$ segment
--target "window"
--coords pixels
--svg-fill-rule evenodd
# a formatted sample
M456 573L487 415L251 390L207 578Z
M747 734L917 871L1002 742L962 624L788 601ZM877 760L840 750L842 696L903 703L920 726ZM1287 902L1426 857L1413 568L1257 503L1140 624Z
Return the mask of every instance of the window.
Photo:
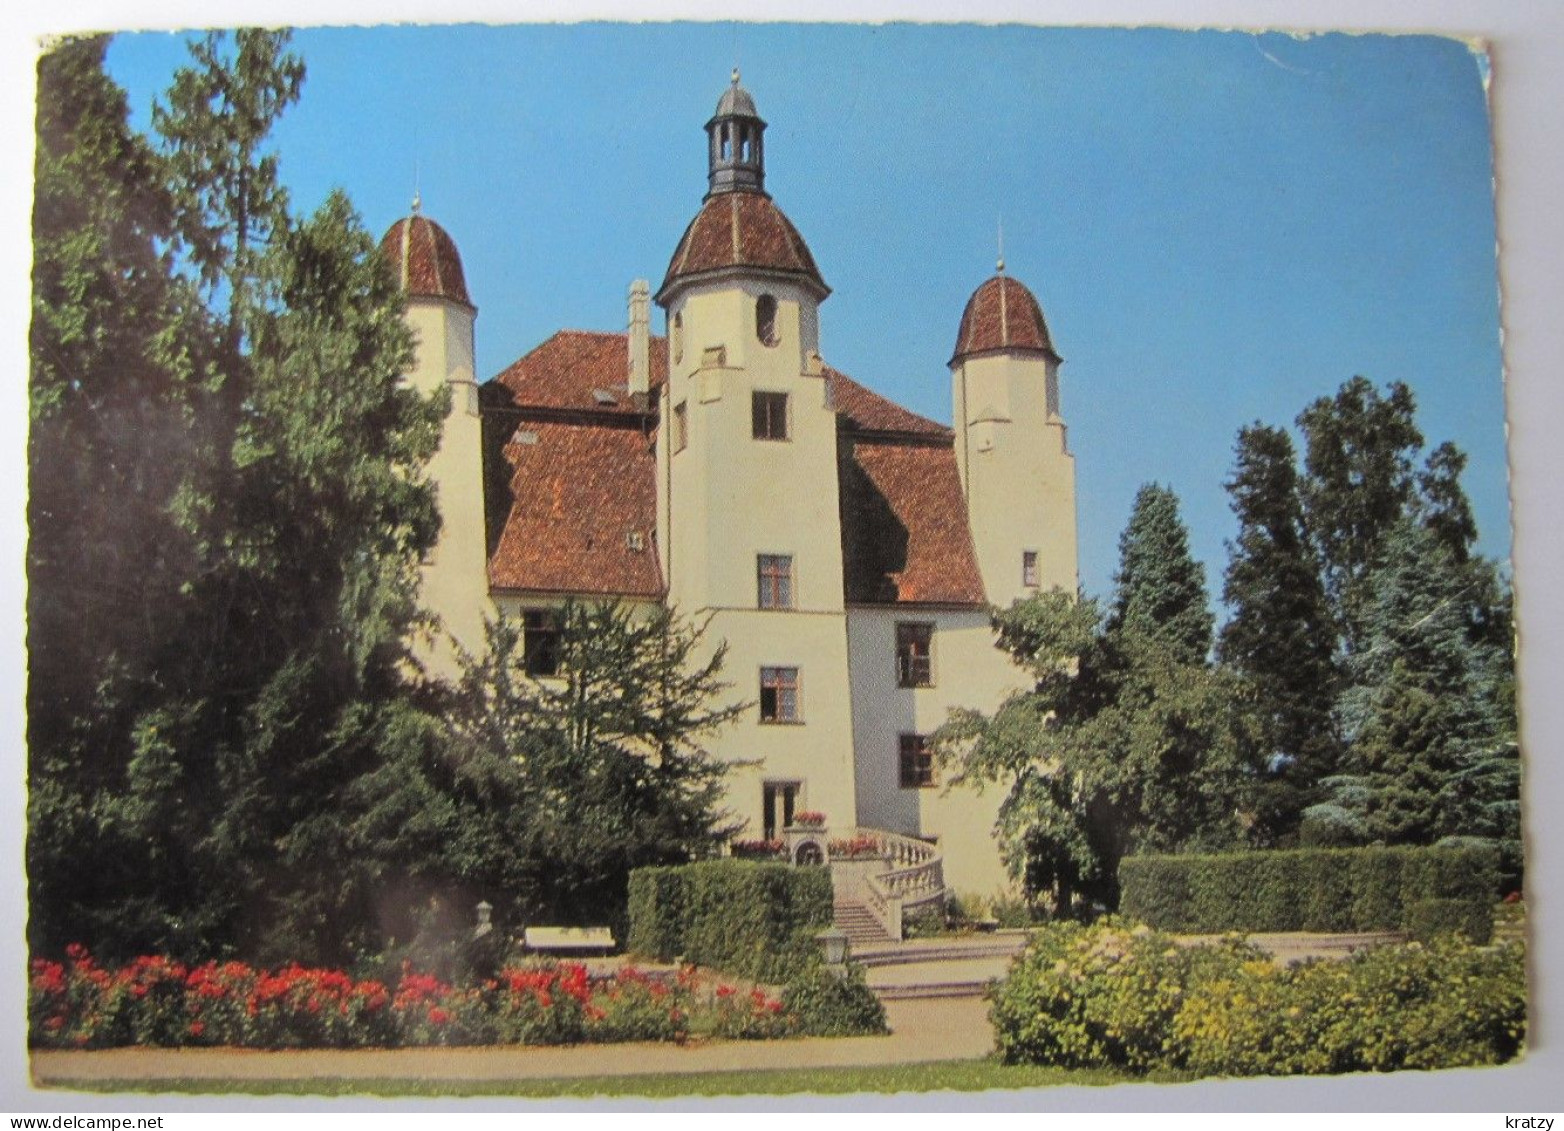
M770 293L759 296L756 305L756 330L758 339L768 347L776 346L779 341L776 324L778 308L777 301Z
M674 315L672 331L674 358L675 363L682 362L683 345L682 311Z
M793 667L761 668L760 721L767 723L801 722L799 687L799 669Z
M896 625L896 653L898 686L903 687L932 687L932 666L931 662L933 625L928 623L901 623Z
M523 642L525 671L531 676L552 676L559 673L561 665L561 632L557 613L553 610L531 609L524 612L524 635Z
M788 440L788 397L786 393L755 391L753 395L752 408L753 438L768 440Z
M785 555L758 555L758 606L762 609L793 609L792 557Z
M688 438L688 426L687 403L682 401L674 406L672 416L672 452L676 453L683 450L687 446Z
M1022 571L1023 577L1022 582L1025 587L1039 587L1038 555L1037 551L1023 551Z
M929 788L935 785L932 753L928 748L926 736L917 734L901 734L899 739L900 747L900 787L905 788Z

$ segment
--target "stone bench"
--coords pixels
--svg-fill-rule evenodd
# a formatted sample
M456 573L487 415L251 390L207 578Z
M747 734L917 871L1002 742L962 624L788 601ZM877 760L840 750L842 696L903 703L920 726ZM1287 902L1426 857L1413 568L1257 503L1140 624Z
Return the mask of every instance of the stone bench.
M553 954L606 956L616 947L610 927L527 927L523 933L523 941L527 949L540 953Z

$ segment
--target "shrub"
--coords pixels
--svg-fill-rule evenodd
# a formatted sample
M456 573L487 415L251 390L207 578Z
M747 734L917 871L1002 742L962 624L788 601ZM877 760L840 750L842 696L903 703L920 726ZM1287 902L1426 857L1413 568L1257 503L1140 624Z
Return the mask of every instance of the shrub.
M941 934L947 929L946 910L943 904L931 903L917 906L903 915L902 925L904 938L925 938Z
M1402 893L1402 867L1407 855L1403 850L1371 850L1351 852L1345 859L1352 892L1352 922L1356 929L1368 931L1386 931L1400 929L1404 916Z
M1280 850L1212 855L1128 857L1120 865L1122 915L1163 930L1208 933L1235 930L1266 932L1412 930L1412 907L1428 900L1460 902L1462 913L1442 912L1443 920L1459 926L1475 939L1486 939L1498 882L1497 861L1492 849L1470 847L1384 848Z
M669 868L637 869L631 877L629 949L665 960L681 954L691 962L764 982L781 983L819 959L815 934L832 922L832 884L828 870L722 859Z
M630 952L665 962L671 961L682 953L687 926L686 875L681 867L643 867L630 872L628 888L629 930L625 946Z
M994 898L990 907L991 916L1000 928L1026 928L1047 920L1046 912L1040 907L1023 898L1002 894Z
M788 856L785 842L779 839L763 839L735 840L729 843L730 852L733 857L742 859L786 861Z
M797 1032L801 1035L820 1036L843 1036L881 1034L888 1032L883 1005L868 987L862 968L853 963L837 971L817 965L792 979L783 990L781 1008L796 1019Z
M1493 931L1493 915L1491 907L1459 899L1424 899L1413 903L1408 907L1405 919L1405 928L1412 938L1427 942L1440 935L1459 934L1475 944L1485 944L1490 941Z
M1169 1028L1181 1004L1192 970L1199 969L1208 978L1244 962L1264 961L1263 954L1236 941L1197 951L1181 949L1168 936L1141 926L1129 931L1110 920L1091 928L1067 922L1042 930L990 994L997 1049L1006 1063L1033 1063L1069 1067L1115 1067L1143 1070L1165 1063Z
M1525 1033L1525 981L1520 947L1481 948L1449 935L1426 947L1417 943L1370 948L1342 961L1318 961L1282 969L1249 945L1230 938L1212 946L1175 947L1169 937L1140 926L1130 932L1112 923L1091 928L1068 924L1042 931L990 995L998 1050L1005 1061L1145 1071L1154 1068L1186 1069L1201 1075L1283 1075L1448 1067L1500 1063L1518 1055Z

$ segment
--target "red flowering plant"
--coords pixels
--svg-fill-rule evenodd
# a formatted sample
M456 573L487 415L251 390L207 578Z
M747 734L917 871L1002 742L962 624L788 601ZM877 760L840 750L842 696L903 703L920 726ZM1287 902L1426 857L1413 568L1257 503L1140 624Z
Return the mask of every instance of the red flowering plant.
M751 839L730 841L730 851L735 858L767 860L785 859L787 855L786 845L781 839Z
M496 979L484 983L484 998L492 1012L497 1040L524 1044L557 1044L574 1043L583 1040L592 1006L592 991L585 967L577 963L529 965L502 969Z
M828 855L834 859L854 859L877 858L884 855L884 846L880 839L869 835L859 834L852 837L829 840L827 847Z
M433 976L415 972L405 962L390 1009L401 1044L409 1046L438 1045L467 1045L492 1043L500 1036L494 1015L484 998L482 988L458 989Z
M624 966L594 997L593 1004L599 1012L592 1020L588 1030L591 1039L605 1041L685 1040L690 1030L690 1016L695 1007L696 980L682 971L670 977L643 971L633 966Z
M711 1012L704 1025L710 1036L729 1039L772 1039L791 1035L796 1031L795 1019L786 1013L781 1001L770 996L758 986L746 993L728 984L718 984L713 994Z
M188 1020L187 1033L191 1043L207 1045L248 1045L254 1043L251 1006L258 973L244 962L231 961L226 963L209 962L188 970L185 982L185 1003Z
M793 815L792 827L807 828L823 828L826 824L826 815L821 812L809 810L800 810Z
M396 1043L398 1032L387 987L376 981L356 981L341 971L293 966L259 976L248 1005L256 1036L250 1043L262 1047L366 1047Z
M292 965L265 972L239 962L210 962L189 969L169 959L148 955L114 971L101 968L83 948L71 947L65 963L42 959L32 962L29 983L29 1034L34 1047L94 1048L135 1044L228 1046L266 1048L375 1047L506 1043L557 1044L582 1041L685 1040L691 1036L758 1040L794 1034L800 1028L793 1012L763 990L704 984L693 967L651 972L630 965L595 981L581 964L567 963L510 967L475 987L457 987L404 965L393 991L379 981L355 980L345 972Z
M37 1044L59 1047L95 1048L133 1043L135 1036L131 1020L138 998L131 993L131 978L101 968L82 945L70 944L65 963L37 959L32 963L29 987L29 1037ZM144 983L142 998L148 990Z

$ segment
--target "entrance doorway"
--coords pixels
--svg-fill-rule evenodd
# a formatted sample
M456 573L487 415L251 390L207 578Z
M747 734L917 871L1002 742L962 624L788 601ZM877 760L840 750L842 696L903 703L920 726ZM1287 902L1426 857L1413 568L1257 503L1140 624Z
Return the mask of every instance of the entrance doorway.
M780 829L791 826L803 783L795 782L764 782L763 787L763 819L764 839L769 840L777 839Z

